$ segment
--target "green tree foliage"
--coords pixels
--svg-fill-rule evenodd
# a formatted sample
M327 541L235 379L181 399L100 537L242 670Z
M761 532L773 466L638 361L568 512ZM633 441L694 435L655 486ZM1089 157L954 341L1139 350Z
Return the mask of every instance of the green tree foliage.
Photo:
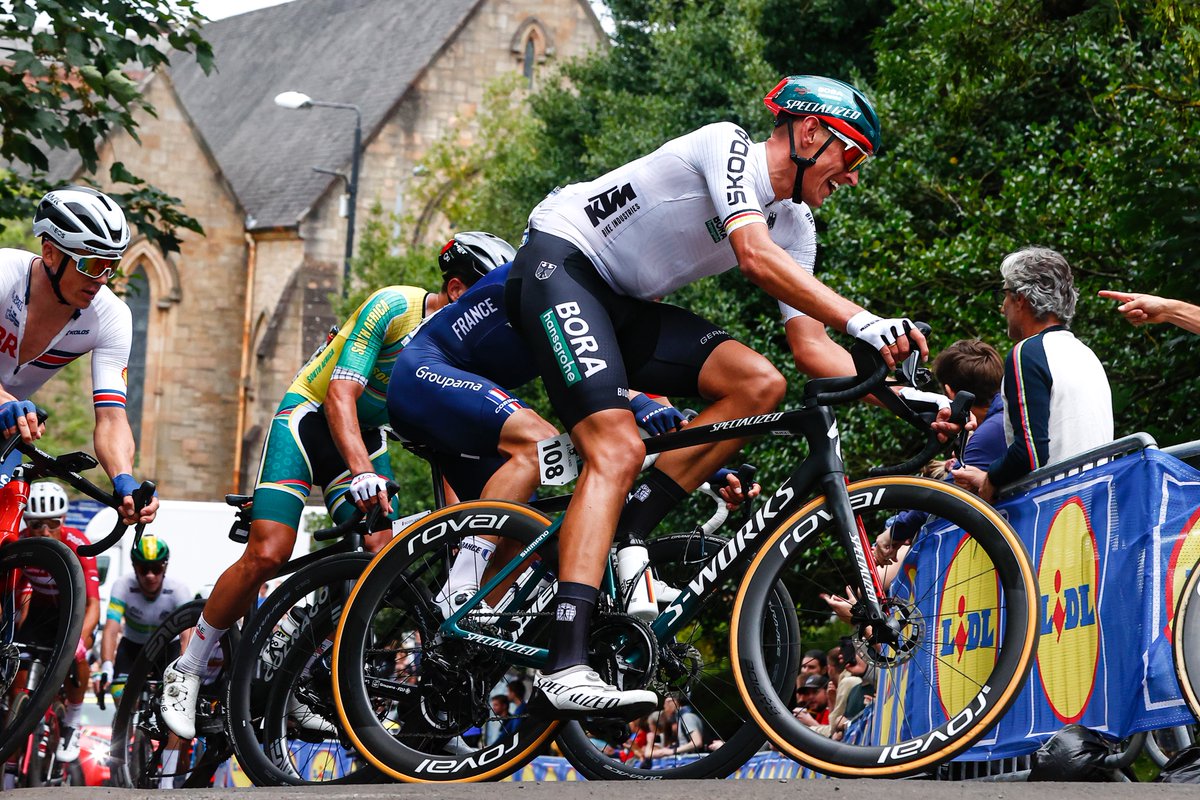
M1130 328L1095 294L1101 287L1148 291L1200 301L1190 275L1199 246L1200 154L1192 145L1200 134L1196 5L1173 0L1008 0L998 3L934 0L899 3L846 0L739 0L735 2L620 0L611 3L616 29L609 49L563 67L528 98L512 84L495 87L481 116L482 134L472 146L443 141L426 161L426 202L440 201L456 228L487 228L514 239L532 208L553 186L593 177L696 127L718 120L733 120L761 139L771 124L760 98L784 73L817 72L854 81L876 99L884 125L884 149L862 172L860 186L842 189L816 213L822 242L817 273L832 287L880 314L906 314L932 323L934 351L961 337L982 337L1006 353L1010 344L989 290L999 284L998 263L1010 250L1036 243L1060 249L1076 268L1081 297L1074 330L1105 362L1116 397L1118 434L1147 429L1164 444L1200 436L1189 398L1200 374L1199 340L1172 328ZM791 364L774 303L734 271L687 287L669 298L726 325L738 338L768 356L789 378L792 404L801 381ZM840 415L850 472L905 455L909 433L876 408L860 405ZM760 442L748 450L771 486L796 459L795 448Z
M140 76L166 63L170 50L194 52L204 70L212 69L212 51L197 29L203 19L192 0L14 0L0 11L0 56L6 64L0 75L0 158L15 168L0 175L0 218L30 218L38 198L52 187L46 180L50 149L77 153L86 172L94 172L99 161L98 145L121 130L137 139L136 112L155 113L137 86ZM178 228L202 232L198 222L178 209L179 199L163 193L116 161L110 168L111 181L129 188L113 194L138 232L155 240L166 253L178 249Z

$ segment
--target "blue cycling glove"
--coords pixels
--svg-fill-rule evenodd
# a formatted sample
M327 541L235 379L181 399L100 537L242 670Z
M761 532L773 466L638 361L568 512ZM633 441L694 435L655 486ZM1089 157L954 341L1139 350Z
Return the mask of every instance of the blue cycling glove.
M651 435L657 435L669 432L677 429L683 420L683 416L679 410L669 405L663 405L643 394L630 399L630 406L639 427Z
M112 481L114 489L114 495L119 498L123 498L127 496L131 496L135 490L139 488L140 484L131 474L126 473L122 473L113 477Z
M0 431L11 429L17 427L17 421L20 417L30 413L36 413L36 408L33 402L25 400L14 400L0 404Z
M707 479L707 482L714 491L719 491L728 486L727 476L736 474L735 470L728 468L720 468Z

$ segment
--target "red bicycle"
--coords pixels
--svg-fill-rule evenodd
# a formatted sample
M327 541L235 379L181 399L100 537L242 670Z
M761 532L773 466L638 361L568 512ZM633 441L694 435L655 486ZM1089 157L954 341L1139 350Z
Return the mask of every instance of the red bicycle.
M0 762L7 761L45 716L74 663L82 630L85 605L84 577L78 558L64 543L48 537L18 538L29 493L30 481L46 477L56 478L98 501L116 509L121 501L79 474L98 465L95 458L81 451L55 457L15 436L5 441L0 449L0 461L16 449L27 461L16 469L12 478L0 488ZM26 570L37 570L49 576L58 590L59 602L32 615L23 599ZM120 522L103 541L77 549L80 556L95 556L120 540L128 526ZM140 508L153 496L154 484L146 481L133 495Z

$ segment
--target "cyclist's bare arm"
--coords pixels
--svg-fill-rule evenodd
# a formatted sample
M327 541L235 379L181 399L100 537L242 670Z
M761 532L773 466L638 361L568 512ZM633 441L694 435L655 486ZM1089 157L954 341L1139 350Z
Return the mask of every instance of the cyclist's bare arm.
M735 229L729 238L740 269L747 279L777 299L840 331L846 331L848 322L864 309L833 291L797 264L792 257L772 240L766 224L754 223ZM896 365L910 350L909 337L899 335L892 344L881 347L880 352L890 368ZM928 348L923 335L917 331L912 331L912 339L923 355L927 356Z
M95 407L94 447L97 457L109 478L122 474L132 474L136 446L124 407ZM149 523L154 520L159 503L157 496L152 497L149 503L137 515L132 497L127 495L119 512L123 521L132 524L139 522Z
M100 616L100 602L99 598L87 598L86 605L82 637L85 645L89 650L94 642L94 633L99 622Z
M115 657L118 641L118 637L121 631L121 624L117 621L112 619L108 619L105 624L102 636L101 651L101 664L113 661Z
M352 475L374 473L375 469L363 440L357 413L357 402L365 390L365 385L352 380L332 379L329 383L324 403L325 414L331 435L336 446ZM379 493L368 502L368 506L377 503L383 504L385 512L390 513L391 507L385 493Z

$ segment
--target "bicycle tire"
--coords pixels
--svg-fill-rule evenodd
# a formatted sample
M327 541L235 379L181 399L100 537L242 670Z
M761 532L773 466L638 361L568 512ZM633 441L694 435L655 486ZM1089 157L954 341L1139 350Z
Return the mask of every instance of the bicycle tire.
M1036 653L1038 593L1037 578L1021 540L996 511L980 499L946 483L911 477L889 477L858 482L848 486L853 511L865 530L882 530L885 517L904 509L922 510L959 526L963 532L953 555L932 574L927 570L893 581L888 589L895 629L902 633L904 647L874 646L863 651L871 660L893 662L875 665L881 674L875 686L903 685L907 701L914 683L923 678L931 722L925 730L915 708L885 706L864 719L877 726L857 743L834 740L806 727L791 711L791 698L767 689L763 649L756 622L765 607L768 587L782 579L796 599L801 631L819 631L810 617L829 619L830 610L813 591L841 594L859 569L846 554L834 555L831 537L819 535L832 526L820 496L778 525L757 552L739 589L735 609L733 637L735 677L752 714L780 751L819 772L840 777L899 777L927 770L954 757L982 737L1010 707L1024 683ZM992 637L977 637L975 649L982 651L959 667L951 656L964 657L968 620L987 620L986 608L998 610ZM954 592L941 592L942 602L958 593L958 603L929 622L920 606L936 599L937 586L953 578ZM937 667L930 672L910 657L922 648ZM913 547L933 546L941 536L922 532ZM938 633L948 657L939 659ZM1003 635L998 621L1004 611ZM935 697L942 713L935 716ZM945 536L961 536L951 528ZM958 565L967 571L950 573ZM965 608L968 593L973 607Z
M68 602L57 604L55 613L38 622L37 630L15 630L14 621L6 615L0 622L0 697L9 698L9 688L21 667L21 639L55 642L50 655L44 659L44 670L34 690L25 694L30 699L18 709L6 709L3 728L0 732L0 762L5 761L23 743L57 695L74 663L75 649L81 635L86 604L83 572L78 558L64 543L51 538L28 538L0 547L0 587L10 585L10 575L19 570L33 568L44 570L57 586L60 599L66 598ZM1 604L10 609L16 606L5 599Z
M229 734L243 772L257 786L344 784L382 781L385 777L365 760L355 758L342 744L349 739L335 725L339 722L324 662L308 663L314 654L334 632L343 607L342 599L373 557L366 553L348 553L325 558L302 569L273 590L246 625L228 685ZM317 725L308 727L288 705L299 689L308 700L303 706L321 715ZM318 769L341 773L348 763L353 770L325 780L312 780ZM285 616L294 609L305 610L281 625ZM325 721L335 726L332 732L318 730Z
M57 759L57 750L61 737L61 721L65 714L65 705L56 698L33 731L29 759L27 764L25 786L32 788L61 784L61 780L56 780L57 775L61 775L63 765Z
M194 600L176 609L154 631L131 666L120 702L114 715L109 755L111 784L124 788L158 789L162 771L161 753L168 741L168 731L160 716L161 678L167 647L184 631L194 627L204 607L205 600ZM205 786L217 768L232 752L225 735L223 707L216 702L225 696L223 681L229 673L226 666L216 676L202 684L197 706L197 739L182 743L177 763L189 765L178 769L186 788L194 781ZM238 627L234 626L222 637L221 648L225 666L232 664L240 636ZM193 758L199 752L207 759Z
M1172 643L1174 670L1185 702L1192 715L1200 719L1200 614L1194 611L1200 604L1195 602L1200 591L1200 561L1191 572L1179 594L1178 606L1172 621Z
M442 620L431 599L444 582L456 543L465 535L500 535L525 546L548 527L549 519L524 505L497 501L475 501L442 508L408 527L377 555L354 588L339 622L333 661L333 681L338 712L355 748L385 775L407 782L471 782L502 778L526 764L553 735L560 723L530 715L521 717L514 731L479 749L467 744L461 735L478 721L486 721L489 689L510 667L512 654L498 649L484 649L465 639L437 636ZM521 634L520 645L534 643Z
M594 737L612 728L603 724L594 730L574 720L563 725L556 739L562 752L581 776L589 780L646 780L724 778L740 768L767 740L740 700L730 663L727 626L732 616L735 582L708 592L694 622L671 642L659 642L662 653L657 689L661 698L668 692L677 697L679 707L688 706L701 722L706 745L716 738L722 742L718 749L657 759L651 767L640 767L634 757L625 762L595 745ZM714 534L702 539L699 534L681 533L650 540L647 551L657 578L672 586L684 586L728 541ZM798 636L794 605L784 585L778 584L763 619L763 634L769 642L795 641ZM799 661L790 650L774 649L773 682L778 692L794 682ZM687 658L688 674L682 669Z

